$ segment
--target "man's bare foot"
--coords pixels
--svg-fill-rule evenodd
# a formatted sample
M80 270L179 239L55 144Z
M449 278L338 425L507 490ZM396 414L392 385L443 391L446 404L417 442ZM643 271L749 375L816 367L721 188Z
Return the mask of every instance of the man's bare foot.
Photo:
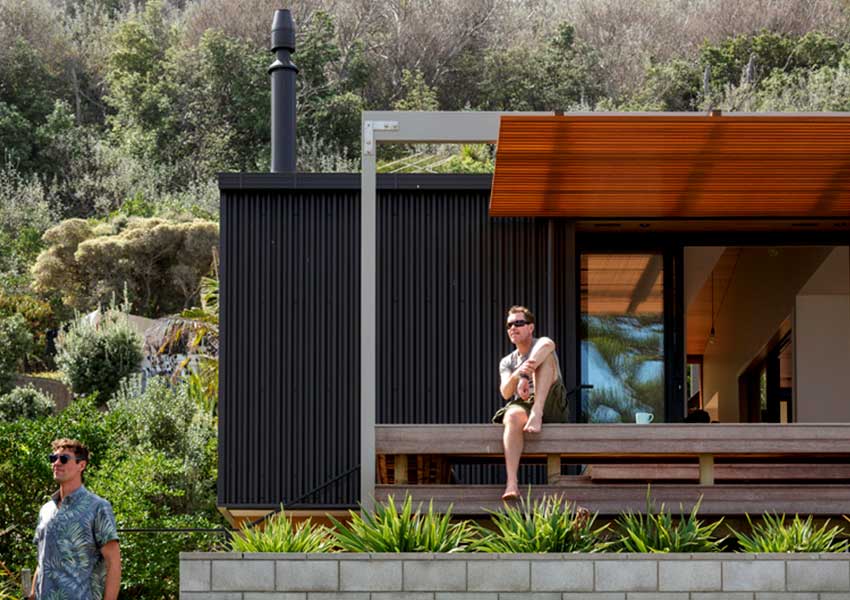
M508 486L501 497L502 501L510 501L515 500L519 498L519 491L517 487L513 486Z
M537 433L541 431L542 427L542 417L538 415L531 415L529 419L523 428L523 431L530 433Z

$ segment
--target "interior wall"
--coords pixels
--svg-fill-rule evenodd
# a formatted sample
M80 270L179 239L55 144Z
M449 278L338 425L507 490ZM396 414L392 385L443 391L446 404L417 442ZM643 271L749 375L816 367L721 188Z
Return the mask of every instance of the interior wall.
M848 370L850 363L850 298L846 295L801 295L797 297L794 340L795 348L795 407L796 421L814 423L839 422L850 422L850 397L847 392Z
M797 297L794 323L795 389L794 401L796 420L800 422L850 422L850 398L847 394L847 373L850 366L850 253L846 246L834 249L821 266L803 287Z
M738 377L775 333L784 319L793 313L798 292L830 253L831 249L822 247L748 247L742 249L730 284L719 304L715 318L716 342L707 346L704 356L704 373L703 378L706 406L712 416L721 422L739 422Z
M726 249L723 245L714 247L684 247L684 259L685 263L684 276L684 308L686 313L708 279L718 260Z
M684 283L683 287L684 301L684 331L688 333L688 315L692 302L696 299L726 248L722 246L710 247L685 247L683 252L684 260ZM710 397L703 398L703 408L711 414L712 420L717 420L716 406L710 405ZM687 365L687 344L684 345L682 361ZM686 389L682 402L688 401L688 393Z

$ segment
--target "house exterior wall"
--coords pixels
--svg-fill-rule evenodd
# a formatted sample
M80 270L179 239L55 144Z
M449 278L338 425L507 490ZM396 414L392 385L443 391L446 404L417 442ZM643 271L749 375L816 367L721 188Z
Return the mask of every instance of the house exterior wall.
M218 505L233 508L275 508L282 502L300 507L352 507L359 501L359 314L360 239L359 176L222 175L221 355ZM511 350L503 325L505 308L524 303L538 314L538 332L558 340L569 339L575 287L562 281L573 276L568 224L560 224L557 232L546 219L495 219L488 217L489 176L379 176L378 193L378 423L486 423L500 404L497 367L499 358ZM501 475L501 467L463 468L466 481L488 481ZM546 474L533 466L525 476L535 481ZM563 256L562 264L552 265L548 256ZM548 252L556 237L558 248Z
M282 502L291 502L358 464L359 364L358 360L359 212L357 193L351 190L316 189L302 190L223 190L221 198L221 336L219 420L219 505L231 507L277 506ZM304 500L304 504L349 505L357 498L356 472Z

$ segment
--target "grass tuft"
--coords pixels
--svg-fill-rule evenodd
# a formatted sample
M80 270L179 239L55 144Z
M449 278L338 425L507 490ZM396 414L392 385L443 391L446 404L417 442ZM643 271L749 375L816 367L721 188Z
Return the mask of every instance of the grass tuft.
M393 496L389 496L386 504L377 504L374 512L364 512L363 516L354 511L349 511L351 518L348 526L329 516L335 527L333 532L336 544L342 551L355 552L454 552L463 551L472 540L473 529L467 520L455 524L451 524L451 505L442 516L434 511L433 503L429 503L428 512L422 513L420 503L414 512L412 499L408 494L398 511Z
M477 526L480 538L470 546L472 551L498 553L597 552L605 548L601 535L608 525L594 530L596 515L565 500L563 496L550 496L531 502L530 497L522 499L519 506L505 505L502 510L490 513L495 531L482 526Z
M262 529L245 525L231 540L231 550L238 552L268 552L289 553L330 552L333 548L333 541L329 531L325 527L313 524L309 518L301 523L296 527L281 508L280 514L268 520Z
M645 514L628 512L620 515L615 524L615 530L618 538L611 544L618 552L661 553L718 552L726 538L714 539L714 532L724 519L707 524L696 517L701 503L701 497L689 514L685 515L682 508L678 519L673 517L663 503L656 514L651 501L650 490L648 486Z
M803 521L797 514L787 525L785 515L763 514L762 523L753 523L749 515L745 515L751 527L751 535L732 530L742 552L749 553L768 552L772 553L817 552L829 553L836 552L847 552L849 541L839 539L843 533L838 525L828 529L829 519L819 528L815 528L812 515Z

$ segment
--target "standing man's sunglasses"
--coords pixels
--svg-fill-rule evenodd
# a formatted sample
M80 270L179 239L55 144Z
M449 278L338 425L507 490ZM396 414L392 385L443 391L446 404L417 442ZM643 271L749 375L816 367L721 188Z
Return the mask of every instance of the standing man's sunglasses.
M506 329L509 330L514 327L520 327L524 326L528 324L528 321L519 319L512 322L507 322L506 325Z
M56 462L58 460L62 465L67 464L69 460L74 460L78 462L83 459L78 457L66 454L56 455L58 454L49 454L48 459L51 464Z

